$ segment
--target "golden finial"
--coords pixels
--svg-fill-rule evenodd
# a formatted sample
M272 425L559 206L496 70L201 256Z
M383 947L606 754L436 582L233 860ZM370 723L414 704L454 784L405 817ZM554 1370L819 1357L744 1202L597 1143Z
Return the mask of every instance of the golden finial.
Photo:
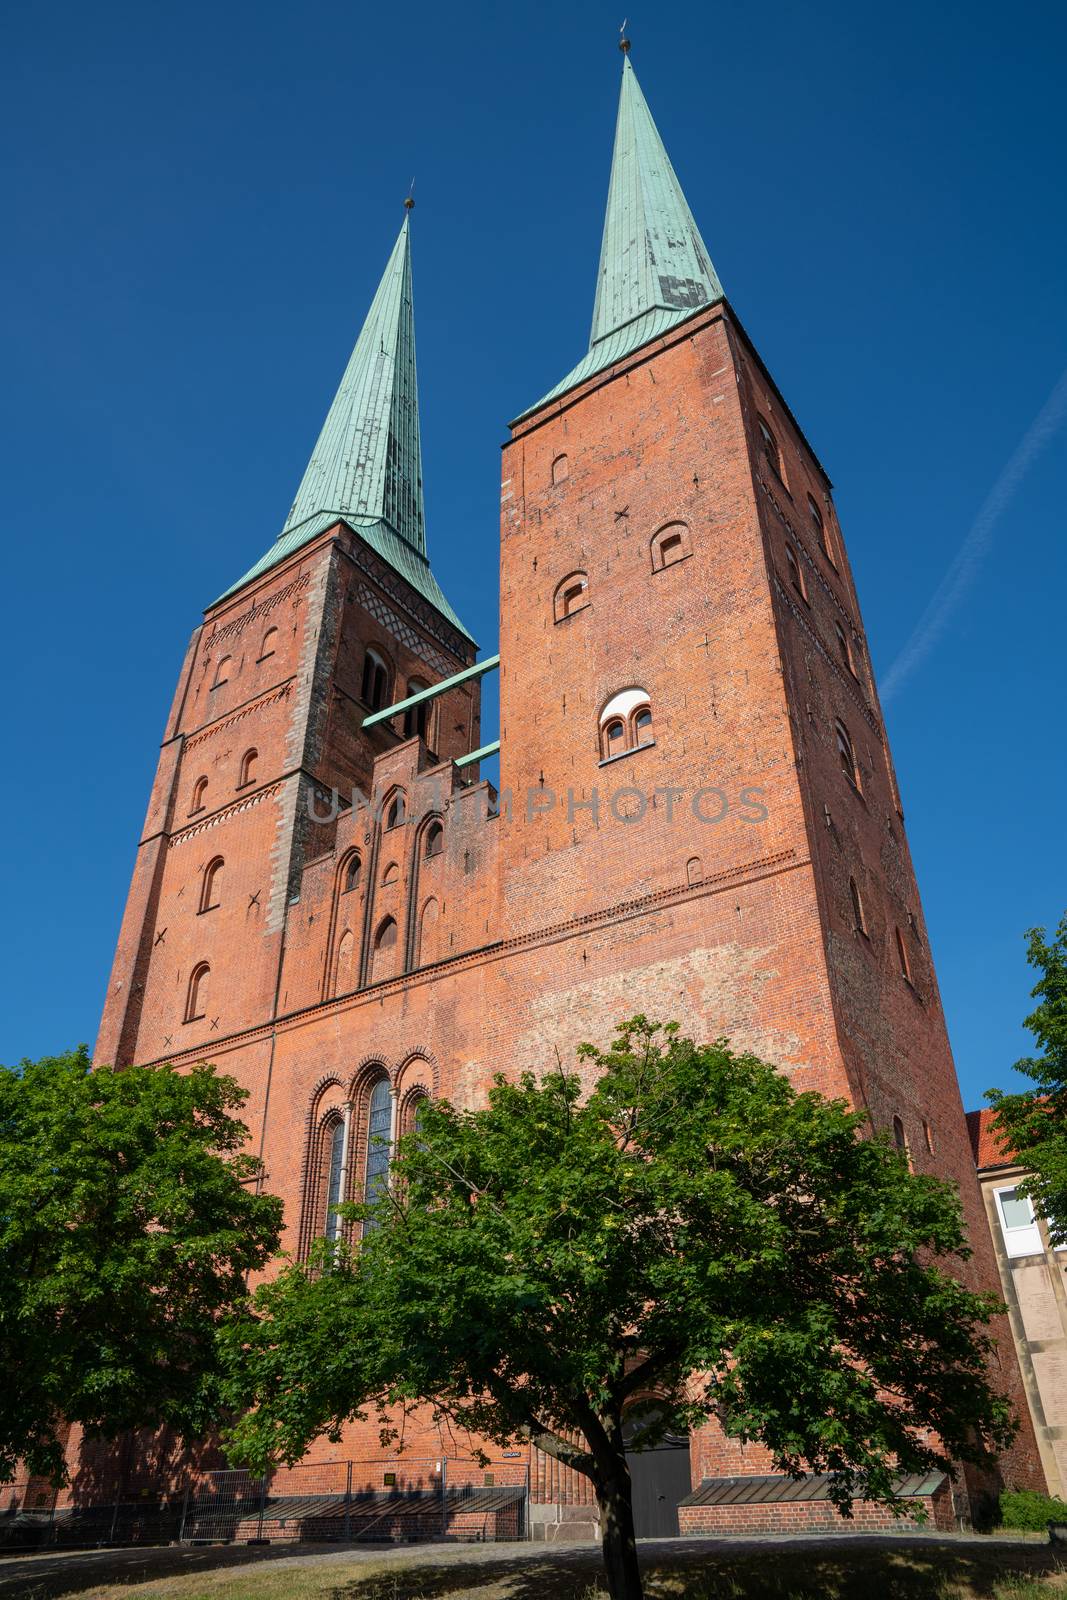
M404 209L409 212L414 209L415 204L414 195L415 179L413 176L409 188L409 193L404 202Z
M619 49L627 56L631 48L631 42L629 38L625 36L625 32L628 19L625 19L620 29Z

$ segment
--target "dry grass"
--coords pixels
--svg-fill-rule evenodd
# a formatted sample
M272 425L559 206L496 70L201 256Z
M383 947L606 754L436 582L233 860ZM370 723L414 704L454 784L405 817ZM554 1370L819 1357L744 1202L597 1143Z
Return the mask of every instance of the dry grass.
M647 1600L1067 1600L1067 1570L1049 1547L921 1541L877 1546L845 1542L681 1552L646 1550L643 1559ZM30 1584L18 1591L19 1600L50 1600L77 1595L79 1600L274 1600L605 1600L593 1548L566 1546L516 1558L510 1554L451 1552L448 1561L436 1560L430 1551L398 1552L382 1558L285 1563L273 1561L146 1581L113 1582L91 1587L55 1587L57 1574L45 1588Z

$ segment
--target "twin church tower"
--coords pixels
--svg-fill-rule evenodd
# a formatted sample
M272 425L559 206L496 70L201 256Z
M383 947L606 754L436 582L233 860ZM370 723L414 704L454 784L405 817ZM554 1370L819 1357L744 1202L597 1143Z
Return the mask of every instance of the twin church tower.
M562 381L511 424L501 472L500 738L480 724L480 677L490 669L435 579L426 546L408 217L405 221L280 535L248 572L210 605L190 641L170 712L96 1044L100 1063L212 1062L250 1090L245 1114L271 1190L285 1198L288 1250L339 1227L331 1205L363 1196L425 1095L478 1104L496 1071L542 1070L638 1011L760 1053L806 1088L848 1098L907 1149L914 1166L958 1181L970 1223L976 1279L997 1283L871 663L829 480L726 297L626 56L589 351ZM767 1473L766 1456L705 1429L690 1441L686 1488ZM553 1526L587 1500L583 1482L532 1452L534 1516ZM341 1445L322 1444L317 1459L379 1455L376 1432L353 1427ZM726 1527L711 1491L681 1509L682 1528ZM1032 1438L1022 1433L1010 1477L1040 1483ZM479 762L499 748L500 792L479 777ZM948 1487L926 1487L938 1518L952 1517ZM1004 1380L1019 1391L1010 1338L1003 1346ZM425 1455L442 1453L428 1422Z

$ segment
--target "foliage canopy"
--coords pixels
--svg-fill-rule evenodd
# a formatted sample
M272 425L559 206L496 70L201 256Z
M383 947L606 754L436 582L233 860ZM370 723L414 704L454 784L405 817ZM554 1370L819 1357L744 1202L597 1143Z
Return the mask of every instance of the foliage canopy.
M215 1325L246 1293L246 1273L263 1265L278 1247L282 1207L276 1198L256 1194L248 1184L259 1172L257 1160L241 1152L248 1132L235 1115L246 1093L207 1065L182 1074L170 1068L93 1069L83 1046L70 1054L0 1069L0 1362L8 1379L0 1390L0 1478L12 1476L21 1457L31 1471L62 1478L64 1423L79 1422L88 1432L111 1436L128 1427L164 1423L195 1437L217 1422Z

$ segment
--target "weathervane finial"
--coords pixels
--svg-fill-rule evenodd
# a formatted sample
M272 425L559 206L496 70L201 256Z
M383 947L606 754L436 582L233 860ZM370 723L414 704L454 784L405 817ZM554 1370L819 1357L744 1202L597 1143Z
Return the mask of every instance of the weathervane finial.
M414 175L409 186L409 191L408 195L404 201L404 209L409 212L414 209L415 203L414 194L415 180Z
M625 19L620 29L619 49L627 56L631 48L631 42L625 32L628 19Z

